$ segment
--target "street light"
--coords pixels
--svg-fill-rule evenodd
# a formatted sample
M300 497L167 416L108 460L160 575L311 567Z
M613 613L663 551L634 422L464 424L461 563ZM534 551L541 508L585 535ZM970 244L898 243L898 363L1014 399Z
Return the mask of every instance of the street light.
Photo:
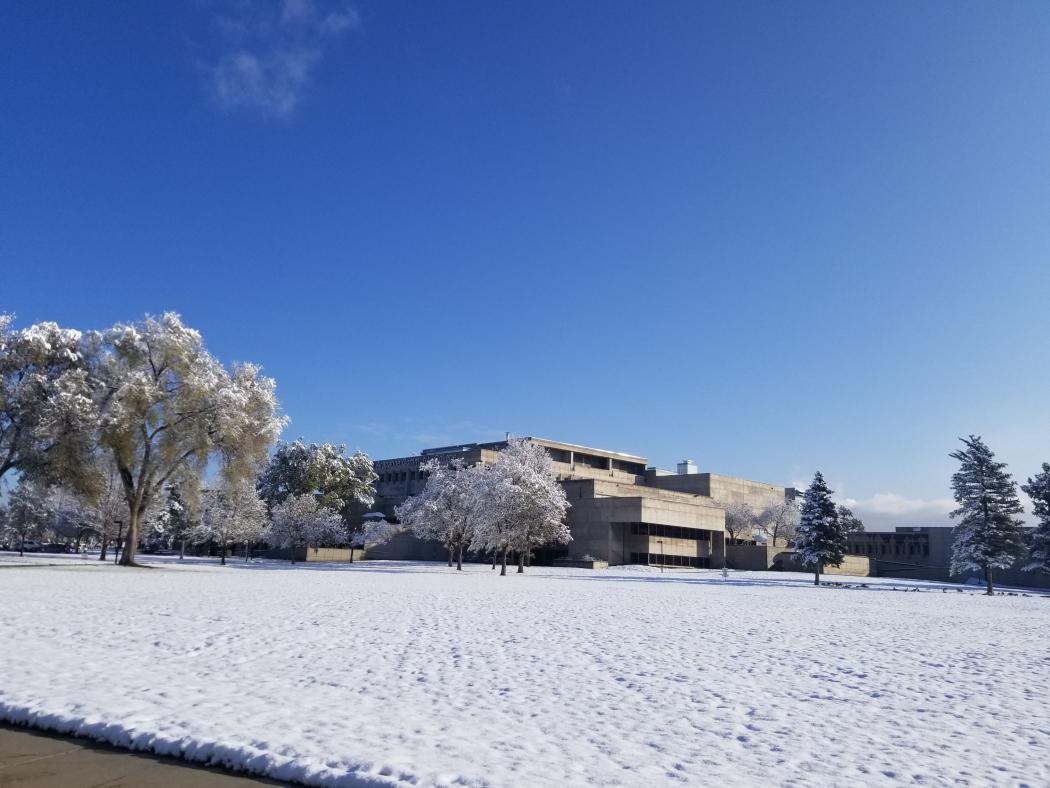
M114 523L118 524L118 530L117 541L114 550L115 557L114 558L114 565L118 564L121 548L122 526L123 524L121 519L114 519Z

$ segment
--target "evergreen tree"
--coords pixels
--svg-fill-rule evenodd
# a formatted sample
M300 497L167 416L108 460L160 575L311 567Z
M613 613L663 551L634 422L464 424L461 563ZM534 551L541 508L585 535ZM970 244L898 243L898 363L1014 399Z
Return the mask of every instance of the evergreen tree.
M801 563L805 566L815 566L815 585L820 585L820 574L826 564L837 565L842 562L847 548L846 536L839 518L839 511L831 497L832 492L827 486L822 474L818 471L805 493L799 523L795 537L796 552Z
M847 536L856 533L863 533L865 529L863 521L854 514L852 510L840 504L837 508L838 516L843 533Z
M1029 548L1030 563L1024 568L1028 571L1039 571L1050 574L1050 464L1043 462L1040 473L1030 478L1020 487L1033 502L1033 513L1039 520L1032 533Z
M995 461L993 453L977 435L961 439L966 448L949 455L960 462L960 468L951 478L955 500L960 506L950 515L961 519L953 531L952 573L980 570L984 572L989 596L994 594L993 569L1009 567L1025 553L1023 522L1015 516L1023 512L1017 493L1017 485L1005 468L1005 463Z

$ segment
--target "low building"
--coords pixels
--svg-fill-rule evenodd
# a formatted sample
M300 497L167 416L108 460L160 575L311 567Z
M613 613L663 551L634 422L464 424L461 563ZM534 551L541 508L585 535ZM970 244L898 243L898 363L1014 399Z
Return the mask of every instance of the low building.
M537 550L536 562L547 563L559 558L581 559L587 557L612 564L638 564L698 567L722 567L725 556L725 504L745 502L759 509L773 502L796 498L797 492L790 488L709 473L699 473L690 460L679 464L677 472L665 471L649 466L645 457L533 437L526 439L546 449L571 506L567 518L573 540L569 545ZM421 466L432 458L449 463L458 458L468 465L492 463L508 441L486 442L425 449L419 455L374 461L377 476L377 508L393 519L395 507L408 497L422 492L427 481ZM440 556L440 546L424 544L404 534L387 544L369 549L369 558L416 558Z
M984 581L980 572L952 573L950 568L953 537L953 526L925 526L921 527L898 527L892 532L869 531L851 534L849 538L849 552L872 559L873 575L937 581L965 582L972 579ZM1023 570L1028 559L1022 559L1009 568L993 571L993 581L997 584L1050 589L1050 575Z

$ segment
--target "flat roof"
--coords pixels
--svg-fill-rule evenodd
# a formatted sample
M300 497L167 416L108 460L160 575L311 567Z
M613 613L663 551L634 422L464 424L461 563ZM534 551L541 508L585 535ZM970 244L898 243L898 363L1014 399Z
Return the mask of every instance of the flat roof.
M644 466L648 463L645 457L637 455L592 447L534 436L524 436L525 439L547 447L601 456L636 463ZM378 461L408 460L417 457L431 457L437 455L472 451L476 449L489 449L507 444L504 440L480 443L472 442L439 447L433 447L422 449L419 454L396 458L384 458Z
M647 459L641 456L609 450L590 447L578 444L569 443L533 436L528 436L527 439L556 448L563 448L567 450L579 451L592 454L608 456L642 464L647 464Z

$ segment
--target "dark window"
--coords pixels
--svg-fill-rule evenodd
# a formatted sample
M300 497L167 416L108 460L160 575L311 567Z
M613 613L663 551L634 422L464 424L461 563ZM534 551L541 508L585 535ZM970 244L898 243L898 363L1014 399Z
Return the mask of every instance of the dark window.
M569 453L568 451L547 447L544 448L554 462L567 463L569 462Z

